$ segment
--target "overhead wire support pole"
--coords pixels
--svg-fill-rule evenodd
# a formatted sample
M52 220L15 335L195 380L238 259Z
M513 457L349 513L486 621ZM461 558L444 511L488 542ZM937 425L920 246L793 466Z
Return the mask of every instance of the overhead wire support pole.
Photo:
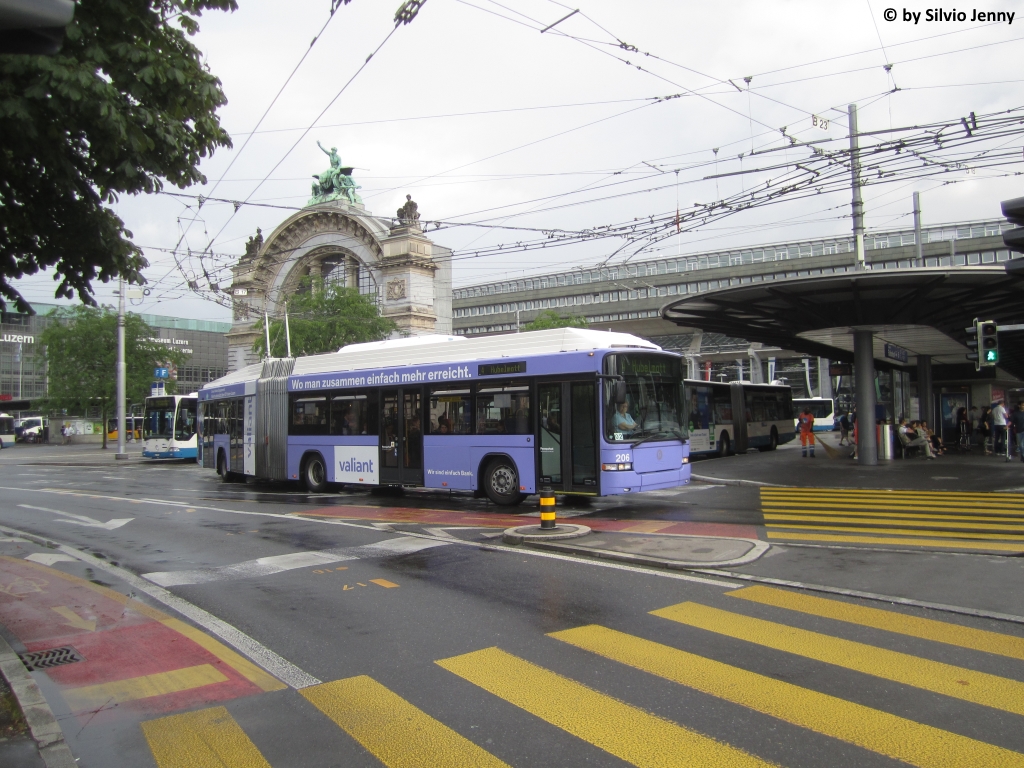
M923 266L922 228L920 198L920 193L916 191L913 194L913 210L915 234L916 258L916 266L920 267Z
M125 348L125 295L126 285L123 277L119 279L119 295L117 325L116 399L116 415L118 427L117 448L116 458L121 459L127 458L126 449L126 371Z
M291 358L292 354L290 338L290 331L288 315L287 302L284 303L284 317L286 341L286 350L287 358Z
M864 208L861 190L859 140L857 122L857 104L850 104L848 108L849 120L849 134L851 163L852 207L853 229L855 241L855 264L857 270L865 270L864 233Z

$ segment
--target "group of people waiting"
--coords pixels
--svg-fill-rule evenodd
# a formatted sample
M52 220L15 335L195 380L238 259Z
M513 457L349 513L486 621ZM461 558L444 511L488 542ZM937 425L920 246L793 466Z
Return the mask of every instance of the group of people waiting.
M969 411L961 407L957 413L957 422L963 446L967 448L979 443L985 455L1002 454L1018 455L1024 462L1024 402L1019 403L1011 410L1007 410L1005 403L1001 398L990 406L973 406Z
M905 418L901 418L898 427L898 438L906 448L922 448L928 459L935 459L937 455L945 454L946 449L941 437L928 428L927 422L915 420L910 422Z

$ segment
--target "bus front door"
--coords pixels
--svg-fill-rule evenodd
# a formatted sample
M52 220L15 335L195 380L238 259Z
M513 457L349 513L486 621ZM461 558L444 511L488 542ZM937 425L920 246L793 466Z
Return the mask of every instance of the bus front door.
M597 411L596 386L593 381L581 382L556 382L539 384L537 389L539 413L537 444L538 448L538 490L548 486L554 491L596 494L598 490Z
M405 388L381 391L380 446L380 469L379 476L381 485L422 485L424 476L423 467L423 435L422 426L423 394L421 389Z

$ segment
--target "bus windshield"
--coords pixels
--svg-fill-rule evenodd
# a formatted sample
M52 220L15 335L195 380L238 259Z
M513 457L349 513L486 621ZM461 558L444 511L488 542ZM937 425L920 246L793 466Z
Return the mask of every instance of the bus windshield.
M627 402L619 404L613 402L613 387L605 386L605 421L606 439L613 442L635 442L639 440L662 437L669 439L682 437L680 406L681 365L677 358L662 355L638 353L613 354L606 358L605 369L607 374L621 376L626 382Z
M143 430L143 439L163 438L170 439L172 435L172 427L174 422L175 402L173 397L165 398L149 398L146 403Z

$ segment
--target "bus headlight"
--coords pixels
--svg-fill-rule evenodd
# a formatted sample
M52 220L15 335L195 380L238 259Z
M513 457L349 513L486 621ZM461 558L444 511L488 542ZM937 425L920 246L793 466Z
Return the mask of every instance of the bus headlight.
M681 464L685 465L689 463L689 457L685 455L682 459Z
M632 471L633 467L632 463L610 463L601 465L603 471Z

